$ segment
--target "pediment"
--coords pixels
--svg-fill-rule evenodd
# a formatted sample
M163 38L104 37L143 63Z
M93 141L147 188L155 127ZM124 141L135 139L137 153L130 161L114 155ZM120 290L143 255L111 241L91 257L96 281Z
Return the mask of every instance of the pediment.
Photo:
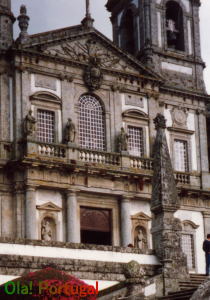
M62 42L58 45L49 48L44 51L46 54L67 59L68 59L82 63L88 63L90 58L91 57L95 57L98 61L101 68L118 71L131 73L134 74L139 74L140 71L128 64L128 62L123 59L118 55L109 49L105 47L97 41L89 38L85 38L85 39L73 41L66 41Z
M150 221L151 219L151 217L150 217L144 213L143 212L139 212L141 213L138 213L132 216L132 219L136 219L144 221Z
M56 211L61 211L61 208L53 203L52 202L48 202L42 205L38 205L37 208L37 209L41 210Z
M162 81L162 78L152 70L145 67L134 57L116 46L113 42L108 39L94 28L89 33L85 32L78 26L76 34L73 29L71 34L71 27L69 30L65 29L36 35L29 37L30 44L24 46L25 49L29 50L36 50L41 54L47 55L54 58L59 59L59 58L76 62L84 65L88 64L91 58L95 58L102 69L106 69L110 71L117 71L126 74L132 74L141 77L141 75L145 76L151 80Z

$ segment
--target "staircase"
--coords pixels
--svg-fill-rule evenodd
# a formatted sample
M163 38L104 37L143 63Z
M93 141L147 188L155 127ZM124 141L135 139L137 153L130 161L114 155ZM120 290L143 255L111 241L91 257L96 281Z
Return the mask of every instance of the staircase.
M170 292L168 296L165 296L158 299L175 300L189 300L193 294L197 289L200 284L204 282L207 278L204 274L190 274L190 281L180 281L180 291L176 292Z

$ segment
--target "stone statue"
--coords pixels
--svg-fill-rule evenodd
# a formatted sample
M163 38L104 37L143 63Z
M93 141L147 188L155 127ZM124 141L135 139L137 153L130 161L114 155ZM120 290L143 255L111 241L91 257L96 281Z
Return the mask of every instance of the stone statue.
M146 249L147 241L142 229L138 228L138 230L137 228L138 232L135 238L134 244L136 249L137 248L138 248L142 250Z
M168 42L169 42L171 46L175 46L175 44L177 41L178 32L176 28L176 24L173 20L169 19L167 21L167 34Z
M74 143L75 141L76 133L76 129L74 124L70 118L69 118L65 128L65 142L69 143L67 142Z
M24 130L24 134L27 138L27 136L32 136L35 131L36 127L36 122L35 118L32 114L32 110L30 109L24 120L23 127Z
M119 152L124 151L128 151L128 141L129 135L126 133L124 128L122 127L121 126L121 131L119 136L118 139L118 144Z
M47 241L51 241L52 239L52 228L51 230L50 222L46 220L44 220L42 224L41 232L41 236L42 240Z

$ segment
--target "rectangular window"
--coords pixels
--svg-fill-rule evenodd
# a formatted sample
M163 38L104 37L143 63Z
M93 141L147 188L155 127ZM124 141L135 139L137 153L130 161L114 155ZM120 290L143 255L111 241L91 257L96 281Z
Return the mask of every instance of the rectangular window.
M42 142L51 143L55 142L55 113L51 111L43 110L39 109L37 112L37 135L38 141Z
M186 254L187 258L187 264L189 269L194 269L195 267L195 261L194 246L194 242L193 235L191 234L182 234L182 251Z
M174 167L176 171L184 172L188 172L189 170L188 153L188 148L187 141L177 140L175 140L174 143Z
M128 126L128 133L129 137L128 142L128 149L130 154L136 156L140 156L141 158L144 154L144 142L143 133L143 129L138 127Z

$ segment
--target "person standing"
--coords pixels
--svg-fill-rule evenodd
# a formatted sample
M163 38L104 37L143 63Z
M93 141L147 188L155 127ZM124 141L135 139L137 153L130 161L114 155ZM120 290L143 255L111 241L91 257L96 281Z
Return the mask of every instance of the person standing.
M207 234L207 238L203 243L203 249L205 253L206 259L206 276L208 276L210 271L210 234Z

